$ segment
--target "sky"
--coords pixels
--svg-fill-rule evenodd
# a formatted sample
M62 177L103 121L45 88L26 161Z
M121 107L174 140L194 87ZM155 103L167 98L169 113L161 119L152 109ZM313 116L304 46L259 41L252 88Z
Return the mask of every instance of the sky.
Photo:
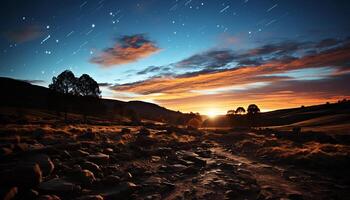
M9 0L2 0L0 8L0 76L14 78L47 87L55 76L67 69L72 71L77 77L83 74L88 74L100 84L103 98L115 99L127 101L138 100L155 103L175 111L225 114L227 110L255 103L264 111L332 102L350 97L350 22L350 2L333 0L192 0Z

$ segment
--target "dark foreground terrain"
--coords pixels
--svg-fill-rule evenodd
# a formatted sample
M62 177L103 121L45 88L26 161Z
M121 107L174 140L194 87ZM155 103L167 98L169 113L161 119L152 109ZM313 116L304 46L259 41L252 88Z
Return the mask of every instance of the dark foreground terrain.
M290 132L275 131L271 129L251 131L217 130L198 130L174 127L166 125L123 126L108 123L74 124L66 124L48 117L40 118L32 118L24 122L13 120L1 125L0 132L1 153L0 162L0 178L1 198L10 199L171 199L350 199L350 180L349 176L350 158L350 143L348 135L307 132L295 135Z

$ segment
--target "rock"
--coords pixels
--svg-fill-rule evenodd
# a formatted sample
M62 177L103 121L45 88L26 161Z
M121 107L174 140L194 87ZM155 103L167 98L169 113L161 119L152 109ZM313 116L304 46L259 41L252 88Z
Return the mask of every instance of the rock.
M187 167L185 165L179 164L175 164L168 167L171 167L169 168L176 172L180 172L186 169Z
M95 174L101 173L101 168L99 167L100 166L94 163L89 161L86 161L82 163L79 165L83 168L81 169L85 169L89 170Z
M158 147L156 151L157 155L162 156L168 156L172 154L173 153L173 149L168 147Z
M109 155L103 154L104 153L100 153L93 155L89 155L88 157L89 161L99 164L108 164L109 160Z
M192 175L198 173L198 169L192 166L187 167L186 169L182 170L183 173L188 175Z
M146 198L144 199L149 200L161 200L162 198L160 194L155 194L151 195L146 196Z
M145 128L141 128L138 134L138 135L143 136L149 136L150 135L150 131L149 130Z
M36 139L42 139L45 135L45 131L42 129L36 129L32 134L32 136Z
M66 194L72 193L80 190L80 187L72 183L60 178L55 178L48 181L44 182L39 185L39 189L45 192L51 193Z
M15 144L13 149L15 152L20 153L25 152L29 150L29 145L26 143L17 143L19 144Z
M42 172L38 164L23 164L19 165L14 167L16 168L7 170L1 172L0 177L2 177L0 181L1 181L0 185L15 186L31 187L40 184L42 180Z
M61 200L61 198L55 195L41 195L43 196L39 196L38 199L39 200Z
M13 153L12 149L6 147L2 147L1 149L0 147L0 156L7 156L12 154Z
M103 184L108 185L118 185L120 182L121 178L119 176L113 175L109 175L105 177L102 181Z
M72 157L72 155L66 150L64 150L64 151L60 153L61 157L67 159L73 158Z
M154 162L159 162L161 159L161 157L159 156L151 156L151 161Z
M137 165L131 164L132 165L128 166L127 171L131 173L131 174L135 176L139 176L143 175L143 174L146 170L146 169L142 167Z
M89 153L83 150L79 149L79 150L71 152L70 154L74 157L85 157L91 155Z
M122 128L121 132L119 133L123 135L126 134L130 134L131 132L131 130L127 128Z
M115 189L104 192L102 195L105 199L130 199L131 196L136 189L139 188L138 186L131 182L123 182L117 187L115 187Z
M85 170L82 170L78 173L76 177L78 181L84 185L89 185L95 181L96 179L93 173L94 172L92 172L88 170L84 169Z
M24 199L29 200L35 200L37 199L39 195L38 191L31 189L25 188L21 187L23 188L19 188L19 190L18 194L15 199L20 199L20 200Z
M206 164L206 160L200 157L199 156L199 155L193 152L185 151L179 151L175 153L184 159L184 160L188 160L194 162L196 166L200 167L204 167Z
M122 180L127 181L132 179L133 177L131 173L129 172L127 172L122 175L124 176L121 176Z
M303 200L304 199L302 195L298 193L290 193L292 194L288 194L288 199L293 200Z
M83 133L85 134L80 135L80 138L83 139L93 140L97 139L97 137L96 133L92 132L92 129L87 129L87 132Z
M43 176L47 176L51 174L54 169L54 165L49 156L48 156L44 154L40 154L36 155L28 157L25 159L24 160L25 163L30 163L34 164L37 163L40 167Z
M222 170L226 170L232 172L233 172L237 169L235 165L227 163L220 163L219 166Z
M88 196L83 196L76 199L77 200L104 200L104 198L100 195L86 195Z
M103 154L104 153L109 155L113 153L115 151L111 148L107 148L103 150Z
M0 192L0 199L7 200L15 199L15 198L18 193L18 188L16 187L10 187L12 188L5 189L1 189Z

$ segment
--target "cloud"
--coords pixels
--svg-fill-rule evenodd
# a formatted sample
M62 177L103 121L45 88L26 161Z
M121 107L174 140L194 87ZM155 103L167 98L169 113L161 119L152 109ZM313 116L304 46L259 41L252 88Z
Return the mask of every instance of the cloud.
M34 25L27 25L29 26L24 26L9 30L5 32L4 31L4 36L9 40L17 43L21 43L30 41L36 39L42 35L42 29L40 26Z
M236 58L234 54L231 50L211 50L203 53L197 54L196 54L188 58L176 63L175 66L179 68L213 68L211 69L223 67L230 63L231 62Z
M43 80L21 80L20 78L20 82L21 81L32 84L42 84L46 82Z
M112 83L98 83L99 87L109 87L113 85Z
M145 74L157 72L161 70L161 67L155 66L150 66L145 69L136 73L139 75L143 75Z
M92 58L90 61L97 64L101 65L105 67L110 67L113 65L118 65L130 63L137 61L140 59L147 57L159 51L160 49L155 43L147 39L144 34L138 34L134 35L126 36L119 37L113 47L104 50L97 56Z
M199 70L176 75L155 77L142 81L114 86L110 90L138 94L137 99L152 99L166 107L188 111L201 111L205 106L201 104L201 101L207 102L212 101L223 107L241 102L248 103L248 101L261 103L270 109L276 108L291 107L302 104L315 104L323 101L350 96L350 90L345 88L350 78L350 45L349 41L344 40L340 42L308 42L297 44L285 43L287 48L283 50L282 44L255 48L260 50L251 56L243 57L243 54L248 55L252 50L238 54L228 50L206 52L201 54L197 54L172 65L177 67L179 62L183 66L200 65L204 66ZM233 62L239 63L232 68L210 68L208 63L221 63L221 66ZM303 54L292 56L300 50L304 51L307 45L309 49L326 48L315 50L313 54ZM285 55L273 56L266 58L256 57L257 54L264 55L274 54L281 51L285 52Z

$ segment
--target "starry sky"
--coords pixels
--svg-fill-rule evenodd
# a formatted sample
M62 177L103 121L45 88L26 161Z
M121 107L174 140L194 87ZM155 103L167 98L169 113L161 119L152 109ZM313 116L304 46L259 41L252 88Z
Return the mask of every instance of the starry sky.
M128 101L139 100L156 103L167 108L187 112L213 113L222 114L230 109L255 103L264 111L270 110L331 102L350 97L350 51L350 1L331 0L194 0L19 0L2 0L0 8L1 22L0 45L0 76L15 78L47 87L52 78L66 69L71 70L77 76L86 73L93 77L100 85L103 97Z

